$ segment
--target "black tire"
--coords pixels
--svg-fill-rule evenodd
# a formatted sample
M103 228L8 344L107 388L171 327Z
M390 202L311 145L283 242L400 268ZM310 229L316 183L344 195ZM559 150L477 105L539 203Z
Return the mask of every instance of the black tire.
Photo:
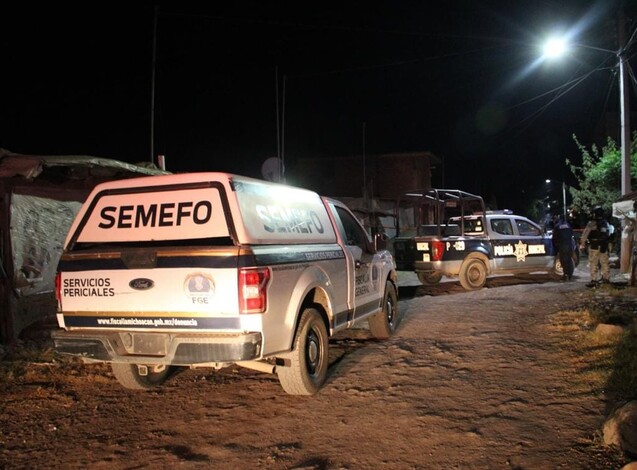
M381 311L376 314L368 320L370 332L376 339L387 339L393 334L399 323L398 306L398 298L395 286L391 281L386 281L386 284Z
M553 274L557 277L561 278L564 275L564 271L560 261L559 256L555 256L554 270ZM580 258L578 252L573 252L572 258L573 260L573 267L576 268L578 267Z
M417 275L420 282L424 285L435 285L439 284L443 276L441 273L435 272L418 272Z
M463 288L467 290L476 290L480 289L485 285L487 276L487 268L484 262L479 257L472 257L465 260L462 265L460 270L459 277L460 282Z
M147 366L147 375L141 375L137 364L121 363L111 363L111 367L113 374L119 383L124 387L128 389L139 390L145 390L154 388L160 386L170 377L174 371L173 367L167 366L158 372L153 372L152 366Z
M306 308L302 313L291 352L279 356L285 361L285 366L277 366L276 371L281 385L285 392L292 395L312 395L318 392L326 380L328 367L328 333L321 314L314 308Z

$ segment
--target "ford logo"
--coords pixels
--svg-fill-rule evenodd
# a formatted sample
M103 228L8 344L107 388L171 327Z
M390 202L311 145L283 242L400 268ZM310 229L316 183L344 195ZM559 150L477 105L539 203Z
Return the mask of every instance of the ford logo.
M129 286L133 289L138 290L146 290L151 289L154 285L154 281L151 280L146 278L138 278L134 279L129 282Z

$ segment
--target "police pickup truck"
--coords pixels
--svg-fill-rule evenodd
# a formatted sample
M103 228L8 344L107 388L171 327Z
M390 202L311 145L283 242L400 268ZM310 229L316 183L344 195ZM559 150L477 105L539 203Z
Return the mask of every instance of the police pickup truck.
M68 233L56 278L59 329L52 334L58 352L78 356L87 362L109 362L117 380L126 388L143 389L161 384L179 367L222 367L236 365L276 374L284 390L290 394L311 395L318 391L328 375L328 336L366 320L373 337L389 338L399 322L397 307L397 276L392 254L383 248L381 240L372 240L354 215L341 203L302 189L224 173L194 173L145 177L98 184L83 205Z
M399 201L397 211L397 235L394 241L394 252L397 268L401 270L415 271L422 284L437 284L443 276L458 277L462 286L468 291L483 288L489 275L546 272L560 276L562 272L551 238L542 228L527 218L512 214L507 211L487 212L480 196L457 190L431 189L421 191L408 191Z

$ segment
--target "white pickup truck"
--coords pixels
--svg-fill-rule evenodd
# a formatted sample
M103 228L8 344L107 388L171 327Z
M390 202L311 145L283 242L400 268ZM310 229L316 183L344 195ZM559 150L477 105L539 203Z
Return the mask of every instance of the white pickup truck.
M398 325L397 278L393 257L380 240L371 240L354 215L341 203L302 189L224 173L195 173L137 178L100 184L92 191L76 218L67 236L56 279L59 329L53 335L57 351L81 357L85 361L110 362L115 377L126 388L143 389L162 384L178 366L222 368L233 364L277 374L283 389L290 394L312 395L322 387L328 372L328 336L366 319L373 336L387 339Z

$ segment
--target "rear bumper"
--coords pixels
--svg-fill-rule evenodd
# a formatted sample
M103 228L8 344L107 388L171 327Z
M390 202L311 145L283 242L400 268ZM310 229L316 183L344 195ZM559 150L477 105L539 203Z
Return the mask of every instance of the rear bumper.
M415 262L414 271L418 273L419 272L438 272L448 276L455 276L459 274L462 263L462 260L458 260L454 261L437 261L429 262L419 261Z
M215 363L228 363L251 360L259 358L262 350L262 333L223 334L165 333L155 332L151 333L91 330L73 331L57 330L52 335L56 349L60 353L80 357L87 361L177 365L184 366Z

